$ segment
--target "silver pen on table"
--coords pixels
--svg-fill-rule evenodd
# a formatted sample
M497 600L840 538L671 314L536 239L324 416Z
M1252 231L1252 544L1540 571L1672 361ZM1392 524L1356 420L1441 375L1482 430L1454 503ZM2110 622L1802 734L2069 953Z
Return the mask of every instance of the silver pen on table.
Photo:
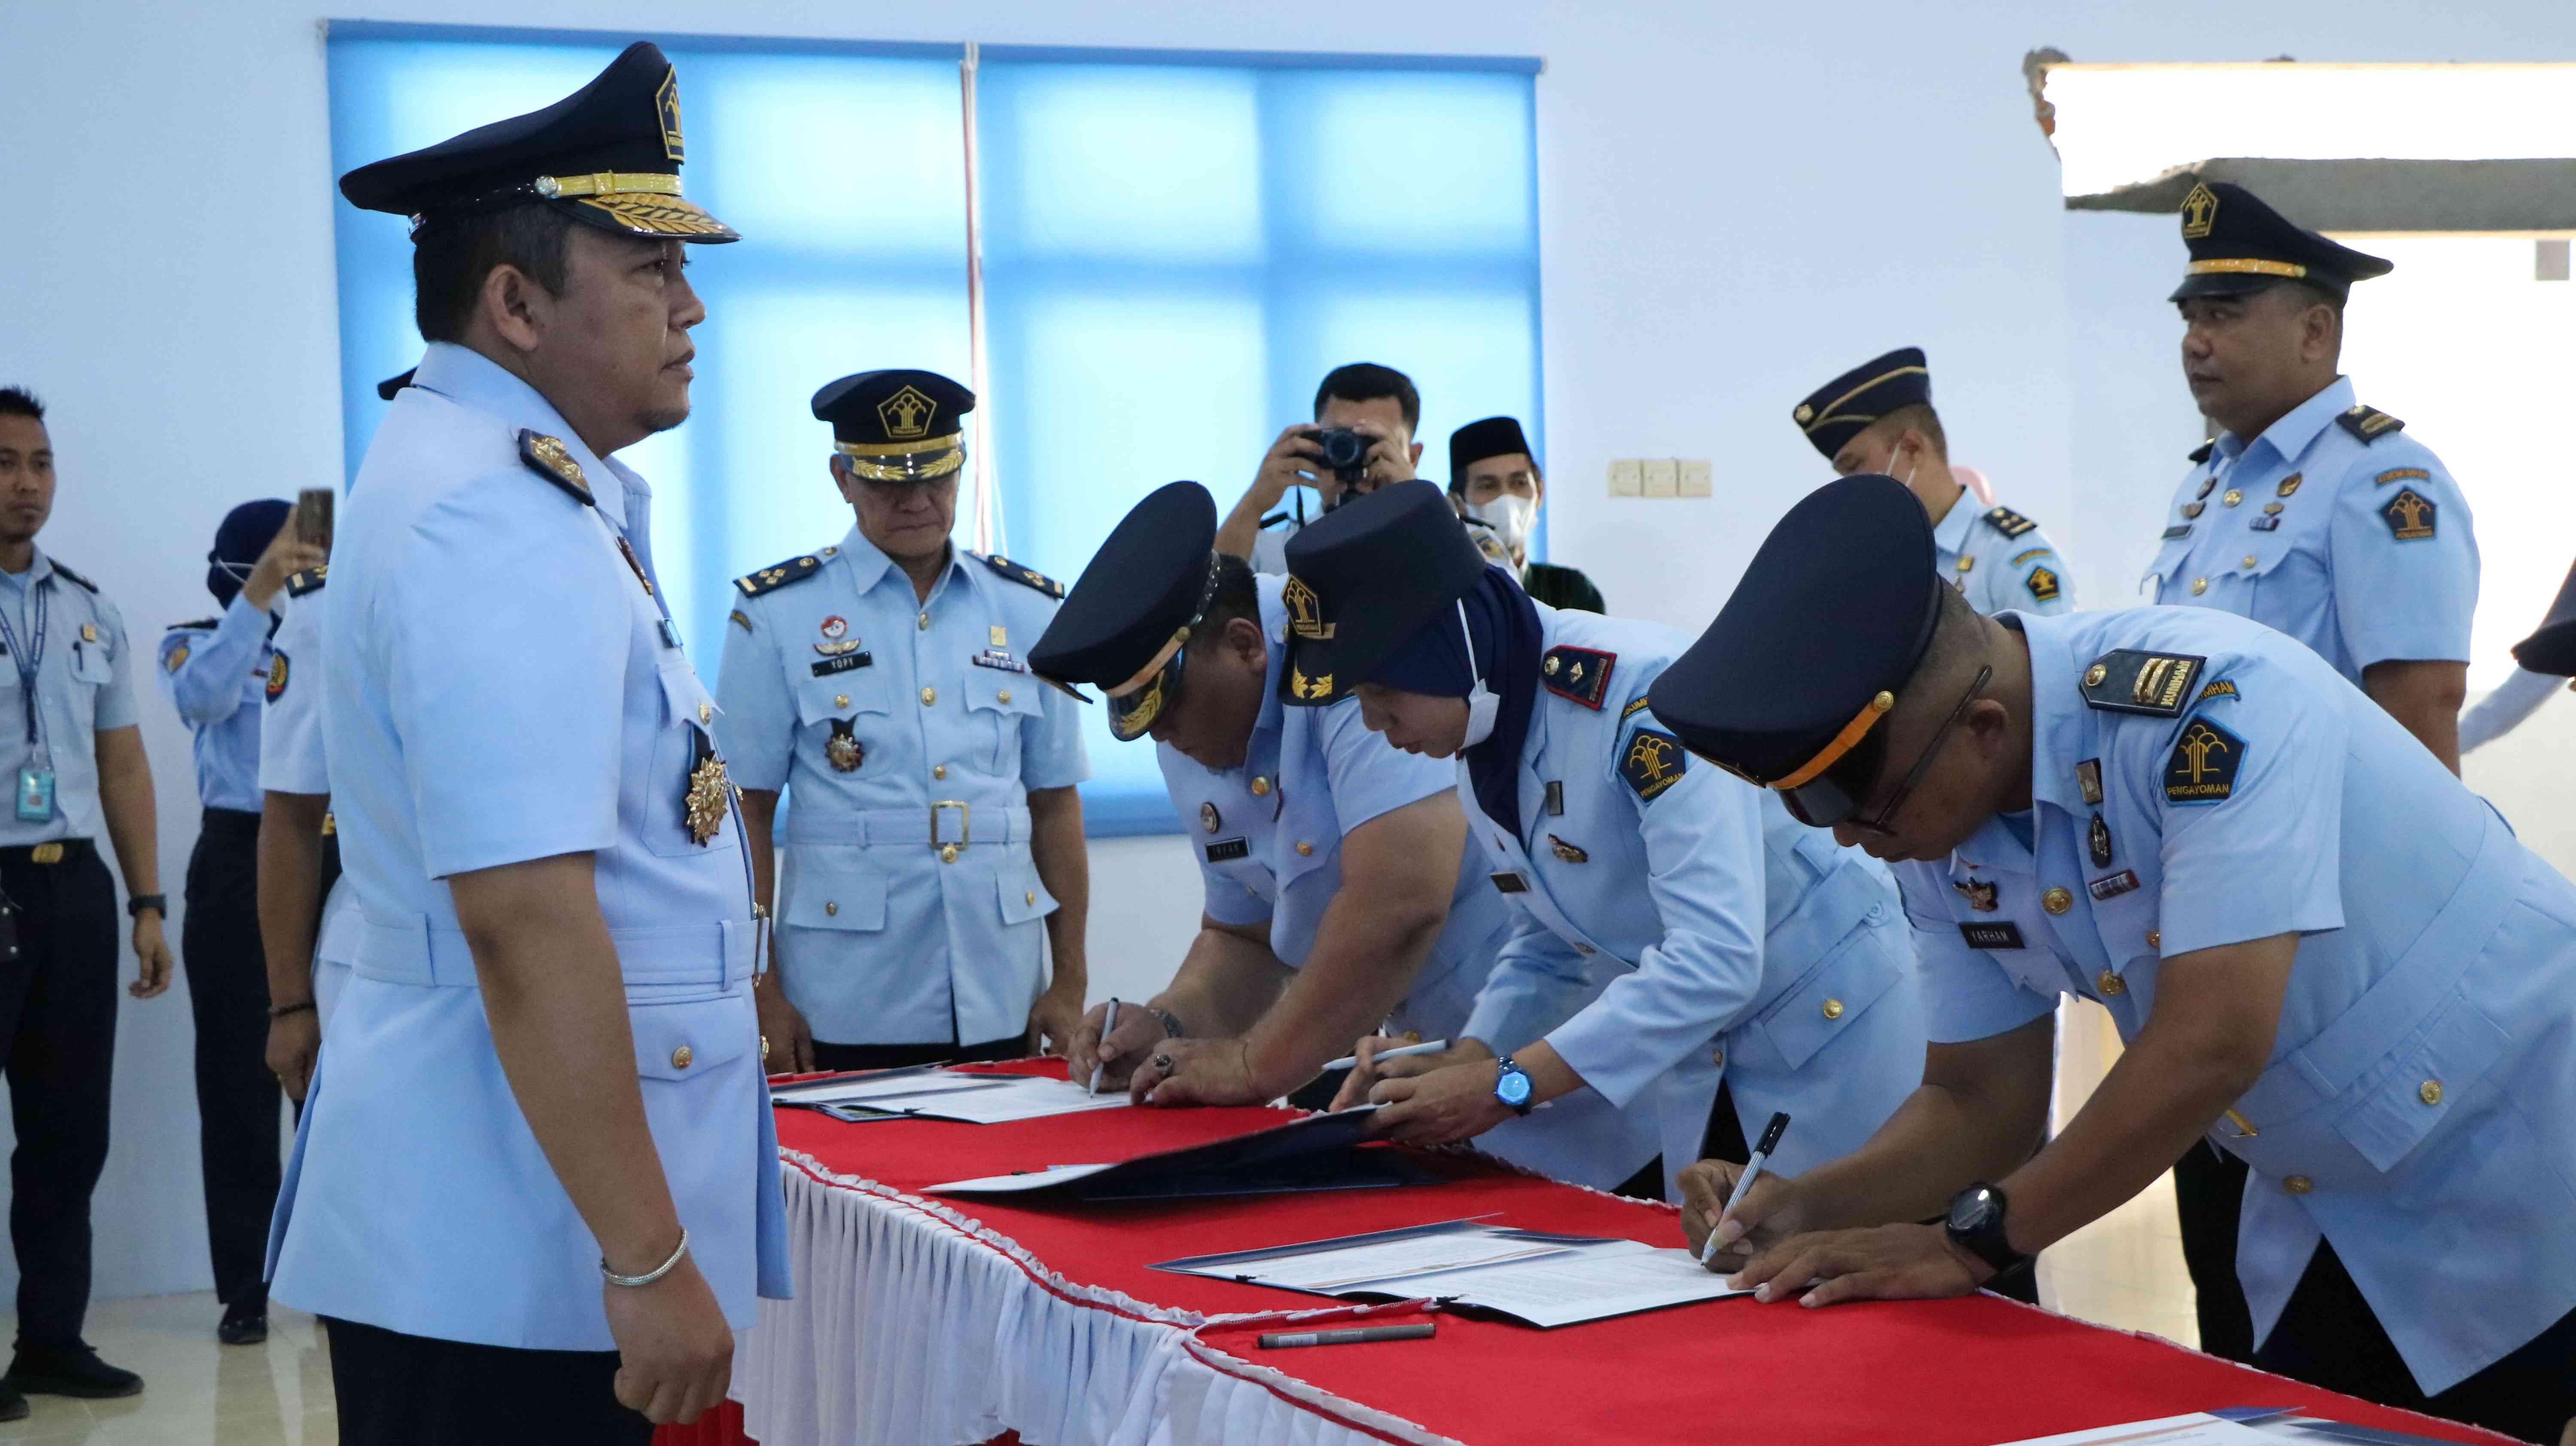
M1754 1182L1762 1172L1769 1156L1776 1148L1790 1121L1787 1112L1774 1112L1748 1160L1747 1166L1723 1207L1717 1220L1711 1222L1710 1231L1699 1254L1700 1263L1706 1265L1711 1259L1719 1242L1718 1225L1746 1196Z
M1373 1059L1382 1060L1438 1053L1450 1048L1450 1042L1444 1039L1423 1042L1378 1052ZM1355 1055L1338 1058L1322 1067L1324 1071L1356 1068L1359 1058Z
M1264 1333L1258 1336L1258 1344L1265 1349L1330 1345L1427 1338L1437 1334L1433 1322L1411 1324L1335 1329L1300 1332Z
M1099 1042L1096 1047L1095 1064L1089 1083L1088 1092L1097 1095L1101 1086L1105 1061L1100 1051L1104 1050L1110 1035L1116 1026L1119 1002L1114 996L1108 1001L1105 1019Z

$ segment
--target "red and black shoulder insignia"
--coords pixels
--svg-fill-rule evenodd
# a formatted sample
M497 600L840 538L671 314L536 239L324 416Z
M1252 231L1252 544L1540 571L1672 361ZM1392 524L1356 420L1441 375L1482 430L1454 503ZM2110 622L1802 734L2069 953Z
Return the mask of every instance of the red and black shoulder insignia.
M998 575L1041 592L1060 602L1067 592L1063 585L1032 569L1027 568L998 555L974 554Z
M734 584L745 597L756 597L784 586L807 579L816 574L822 565L821 559L814 555L805 555L760 569L736 579Z
M524 428L517 433L520 456L529 469L586 506L595 505L591 489L580 465L559 438Z
M286 589L290 597L301 597L322 589L327 584L328 563L293 574L286 580Z
M2206 463L2214 451L2215 440L2205 442L2187 454L2188 460L2196 465Z
M2337 423L2359 440L2367 444L2402 430L2405 424L2402 420L2371 407L2357 405L2337 416Z
M1998 506L1985 513L1983 520L2007 538L2017 538L2035 529L2038 524L2008 508Z
M1610 679L1616 664L1615 653L1569 646L1561 646L1547 650L1542 659L1542 679L1549 692L1597 711L1602 708Z

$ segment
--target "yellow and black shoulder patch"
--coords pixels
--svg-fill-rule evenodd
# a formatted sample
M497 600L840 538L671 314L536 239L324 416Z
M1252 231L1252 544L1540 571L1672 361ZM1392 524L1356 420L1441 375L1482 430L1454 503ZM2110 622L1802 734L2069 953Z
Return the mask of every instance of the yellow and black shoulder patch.
M2378 509L2394 540L2423 540L2436 537L2438 506L2410 487L2402 488Z
M1063 585L1032 569L1027 568L998 555L974 554L998 575L1041 592L1060 602L1067 592Z
M808 579L817 573L822 565L821 559L813 554L789 559L735 579L735 586L746 597L757 597L785 586Z
M2038 524L2008 508L1998 506L1985 513L1983 520L2007 538L2017 538L2035 529Z
M1619 762L1619 775L1643 801L1652 801L1680 780L1687 770L1687 754L1675 736L1656 729L1640 727L1629 734Z
M528 468L587 507L595 504L591 489L580 465L559 438L524 428L518 432L518 447L523 462Z
M2374 478L2374 484L2383 485L2394 482L2418 480L2429 480L2431 475L2427 469L2415 467L2402 467L2379 472Z
M1615 668L1615 653L1569 646L1560 646L1549 650L1542 656L1542 680L1549 692L1597 711L1603 707L1609 681Z
M290 597L300 598L323 588L327 584L328 563L290 575L286 582L286 589Z
M2080 677L2079 688L2087 704L2098 710L2176 718L2191 699L2189 690L2206 663L2203 655L2178 655L2123 649L2106 653L2093 662Z
M1621 713L1622 720L1650 706L1650 696L1641 696L1626 704Z
M2371 407L2356 405L2338 416L2337 423L2353 436L2366 444L2402 430L2405 424L2402 420Z
M2163 788L2169 804L2215 804L2230 798L2246 752L2244 741L2226 728L2207 719L2195 717L2178 738L2164 771Z
M2060 577L2052 570L2043 566L2034 568L2025 579L2025 585L2036 601L2045 602L2056 600L2061 594Z
M2205 464L2214 451L2215 444L2213 440L2204 442L2187 454L2189 460L2195 464Z
M2210 682L2201 690L2198 702L2220 697L2242 697L2236 686L2230 679L2218 679Z

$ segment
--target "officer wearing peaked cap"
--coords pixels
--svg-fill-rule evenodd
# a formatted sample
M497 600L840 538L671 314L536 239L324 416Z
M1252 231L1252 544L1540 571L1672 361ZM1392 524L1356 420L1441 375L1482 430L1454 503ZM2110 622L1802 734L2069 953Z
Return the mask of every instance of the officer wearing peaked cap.
M1981 614L2011 610L2050 616L2074 610L2074 588L2068 568L2050 538L2030 519L2006 506L1980 509L1951 471L1945 429L1933 407L1925 352L1909 347L1889 352L1833 379L1796 405L1792 417L1810 443L1843 476L1870 473L1898 476L1921 501L1933 523L1938 562L1944 574Z
M680 242L735 240L734 232L682 196L679 82L658 49L639 42L566 101L348 174L341 188L359 207L411 217L424 359L385 413L336 526L321 683L333 814L363 926L331 1029L366 1046L321 1050L272 1235L273 1294L326 1319L344 1441L646 1441L655 1422L691 1419L724 1398L734 1331L752 1323L756 1294L785 1294L784 1219L750 983L760 952L733 792L708 730L714 709L665 610L653 560L649 486L613 454L689 414L691 331L706 315L681 267Z
M1774 1158L1791 1171L1825 1162L1866 1140L1919 1083L1924 1034L1909 948L1885 869L1790 820L1775 800L1689 758L1643 711L1650 687L1688 640L1660 625L1547 607L1485 564L1432 488L1398 483L1308 526L1288 547L1292 578L1313 590L1320 627L1291 638L1290 674L1332 681L1293 700L1311 707L1355 696L1363 721L1404 754L1448 761L1514 925L1455 1047L1444 1056L1391 1061L1373 1091L1365 1066L1345 1086L1344 1103L1374 1098L1395 1138L1429 1144L1466 1139L1547 1100L1609 1101L1658 1136L1667 1185L1706 1153L1740 1161L1773 1111L1790 1110L1798 1122Z
M1215 502L1200 485L1183 481L1151 493L1112 531L1030 660L1044 677L1102 689L1114 737L1154 739L1170 798L1200 856L1205 922L1168 987L1143 1004L1125 1003L1107 1040L1107 1005L1093 1011L1073 1053L1077 1078L1093 1063L1154 1104L1248 1104L1287 1094L1385 1023L1427 1037L1458 1038L1508 930L1508 915L1461 815L1451 768L1393 750L1368 731L1355 704L1295 706L1317 680L1297 674L1288 656L1299 637L1319 627L1312 593L1297 578L1254 574L1242 558L1218 553ZM1486 1145L1531 1169L1606 1188L1629 1178L1655 1153L1651 1136L1595 1098L1503 1127ZM1397 486L1448 512L1437 489L1408 482ZM1533 1036L1508 1020L1496 1027L1507 1048Z
M2256 1365L2361 1396L2551 1440L2576 1410L2576 1232L2576 952L2576 889L2313 650L2258 624L2208 609L2142 608L2052 618L1979 616L1937 579L1925 517L1891 478L1859 476L1821 488L1784 517L1707 633L1654 684L1651 709L1691 750L1774 791L1803 820L1893 861L1918 943L1931 1038L1924 1094L1853 1155L1802 1175L1760 1181L1720 1234L1753 1250L1740 1278L1774 1300L1959 1294L2143 1191L2196 1135L2251 1166L2236 1263L2252 1307ZM2047 1124L2054 1008L2065 992L2102 1003L2128 1043L2122 1062L2066 1127L2031 1155Z
M874 1068L954 1058L1009 1058L1068 1045L1084 1004L1087 876L1078 784L1089 772L1073 701L1032 677L1022 655L1055 616L1060 587L1009 559L961 551L950 544L973 392L938 373L898 368L844 376L819 390L811 410L833 430L829 472L856 525L835 544L738 578L718 687L718 735L744 794L746 829L760 898L772 897L773 821L782 791L790 795L775 966L759 987L773 1069Z

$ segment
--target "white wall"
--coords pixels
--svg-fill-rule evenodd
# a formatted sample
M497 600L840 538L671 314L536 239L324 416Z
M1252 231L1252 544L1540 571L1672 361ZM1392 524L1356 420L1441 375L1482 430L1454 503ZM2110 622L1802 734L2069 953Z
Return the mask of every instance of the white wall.
M1699 628L1776 515L1823 474L1785 415L1813 384L1881 349L1914 341L1930 347L1958 450L2082 557L2136 548L2125 499L2095 525L2095 486L2171 476L2178 445L2141 423L2151 464L2076 448L2077 417L2170 406L2171 376L2148 365L2136 396L2080 395L2069 379L2068 241L2053 159L2033 127L2016 68L2026 48L2052 43L2083 59L2565 59L2576 55L2576 12L2557 0L2471 0L2436 8L2400 0L2127 0L2082 7L2027 0L1948 8L1865 0L1836 9L1712 3L1580 5L1533 0L1259 3L1254 0L955 0L938 7L744 0L373 0L366 18L541 26L1002 42L1539 55L1545 353L1556 556L1596 571L1618 610ZM0 6L0 286L0 375L46 393L65 482L46 546L106 584L141 633L204 610L197 558L230 503L339 481L340 442L323 59L314 0L85 0ZM108 1295L204 1285L183 1000L128 1003L119 1046L117 1133L100 1209L99 1286ZM1149 918L1159 948L1187 926L1168 841L1103 849L1094 948L1104 982L1128 964L1113 921ZM1599 478L1610 456L1716 457L1717 496L1707 501L1608 501ZM163 879L175 891L194 827L184 743L174 718L153 705L146 725L164 801ZM2112 598L2122 568L2077 562L2089 598Z

